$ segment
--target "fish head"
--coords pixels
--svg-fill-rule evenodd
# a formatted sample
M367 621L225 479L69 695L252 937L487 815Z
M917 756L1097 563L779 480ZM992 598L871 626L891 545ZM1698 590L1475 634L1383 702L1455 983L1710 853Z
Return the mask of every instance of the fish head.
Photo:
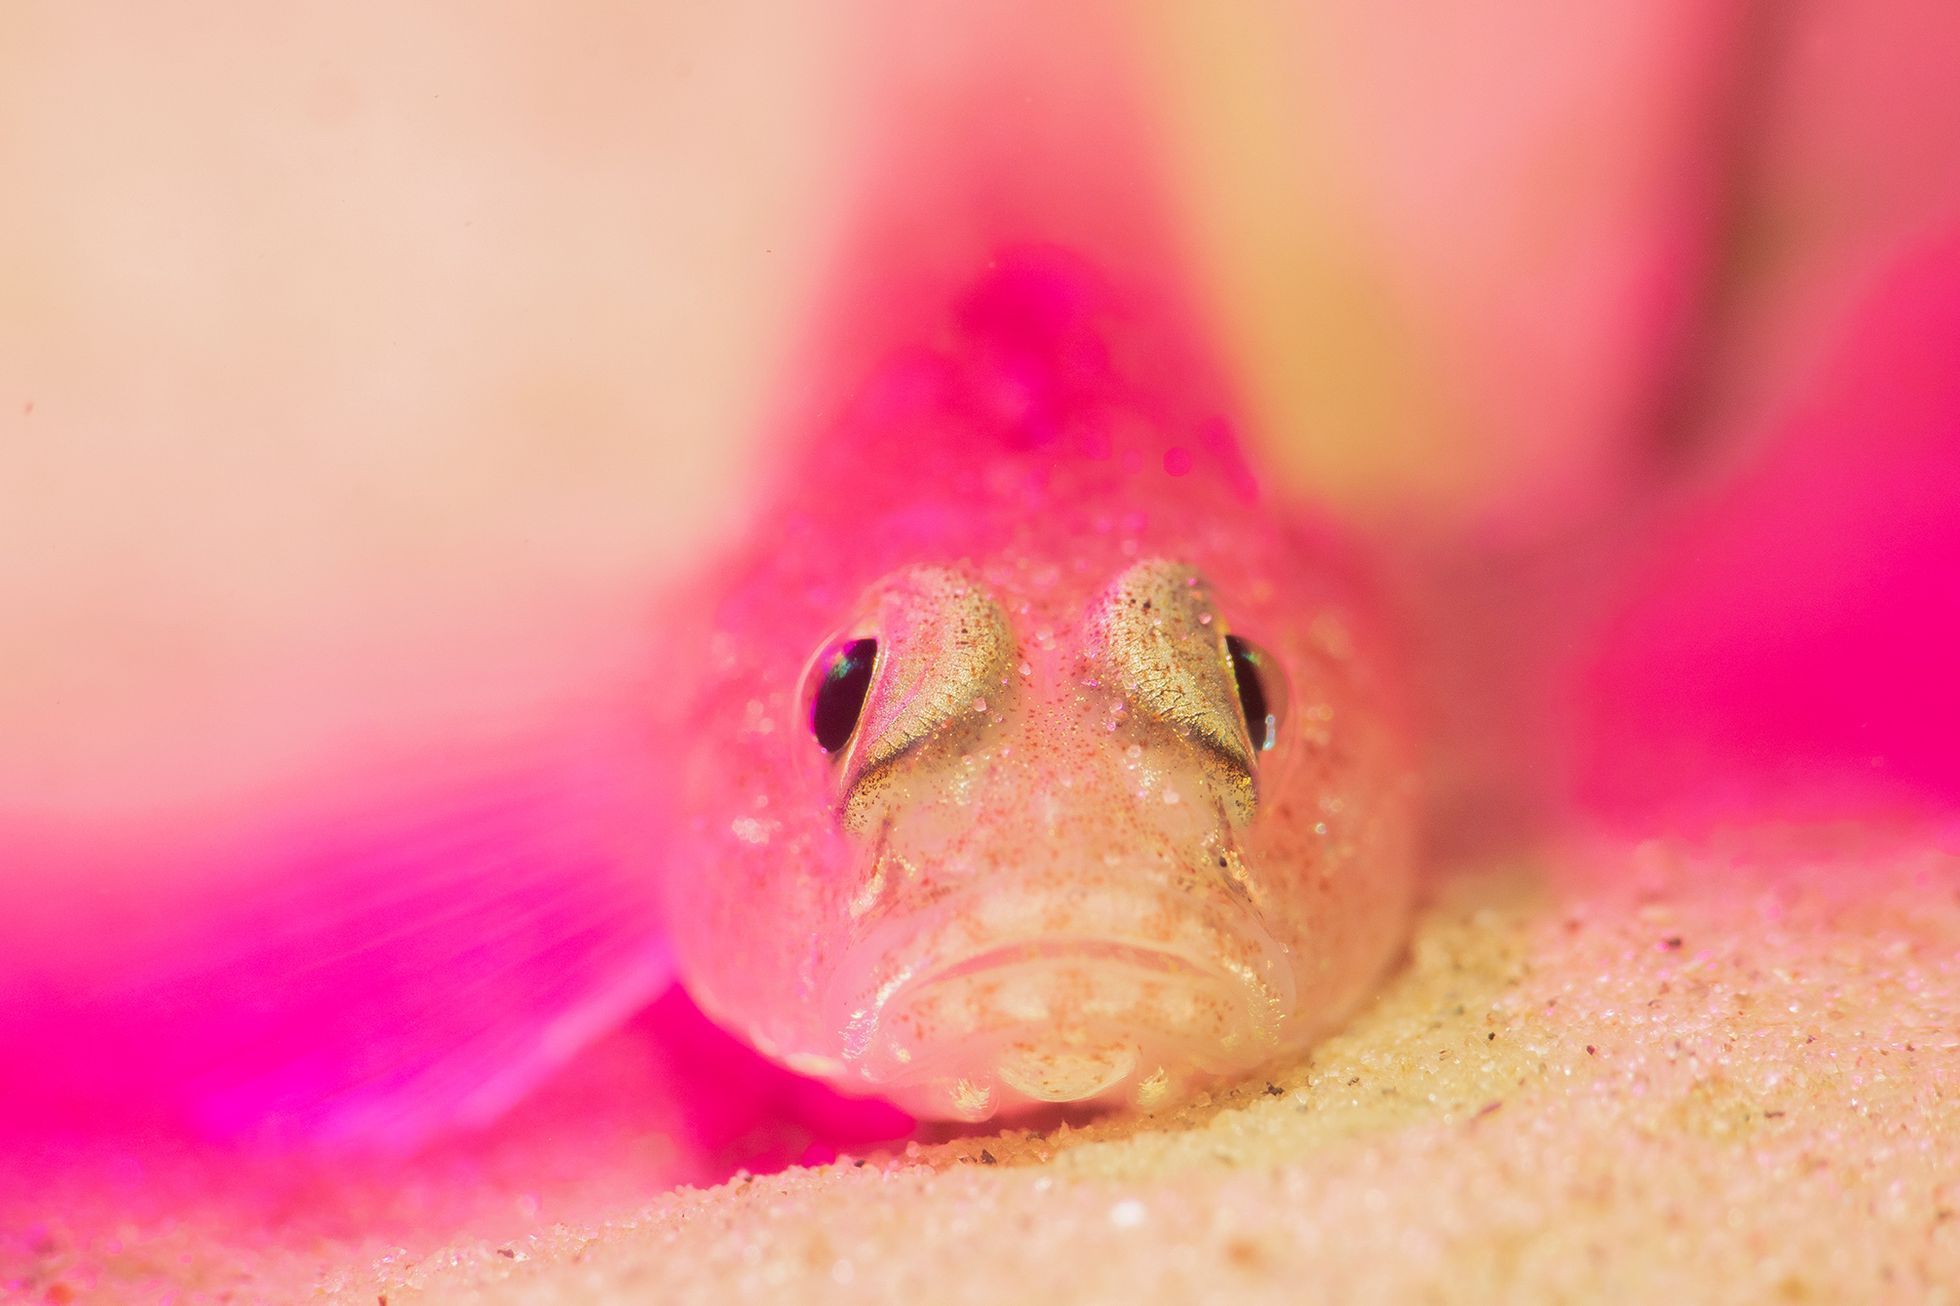
M846 1063L899 1097L978 1115L1005 1103L1083 1101L1126 1087L1145 1096L1168 1089L1171 1067L1224 1073L1268 1057L1295 996L1290 962L1260 885L1248 875L1238 837L1257 807L1257 759L1269 718L1263 689L1240 690L1261 672L1236 662L1207 585L1192 568L1154 558L1125 569L1082 612L1052 612L945 567L910 567L885 580L868 599L871 620L834 655L850 662L875 648L855 731L836 755L832 801L839 825L861 849L854 861L853 938L824 994ZM812 711L842 691L823 656L812 671ZM1002 598L1037 624L1018 630Z
M1187 556L1085 552L1065 566L987 565L966 560L898 565L873 581L807 652L764 753L788 752L783 770L737 782L734 791L768 797L764 807L735 818L738 872L711 867L674 908L682 973L706 1008L793 1067L929 1116L975 1120L1061 1102L1155 1106L1272 1061L1341 1017L1380 970L1406 907L1405 772L1368 694L1351 628L1341 612L1258 581L1236 597Z

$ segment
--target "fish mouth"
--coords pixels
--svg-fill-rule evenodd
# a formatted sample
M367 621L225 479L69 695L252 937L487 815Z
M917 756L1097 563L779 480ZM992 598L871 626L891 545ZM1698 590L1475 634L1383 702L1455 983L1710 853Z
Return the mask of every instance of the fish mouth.
M848 951L829 993L847 1075L919 1116L969 1120L1059 1103L1161 1105L1203 1084L1241 1074L1273 1058L1294 1005L1293 969L1286 950L1240 900L1195 901L1178 894L1104 892L1076 896L1064 912L1042 895L987 894L934 904L929 911L885 920Z

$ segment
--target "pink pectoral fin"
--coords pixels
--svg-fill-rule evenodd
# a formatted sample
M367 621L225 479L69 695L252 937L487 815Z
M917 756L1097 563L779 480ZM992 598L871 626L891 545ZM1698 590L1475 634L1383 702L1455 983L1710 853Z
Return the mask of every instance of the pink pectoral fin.
M645 784L616 748L527 750L385 787L387 799L334 804L339 813L279 823L222 855L221 874L186 908L179 893L161 922L127 950L32 986L0 977L0 1041L30 1046L38 1073L11 1113L58 1107L67 1124L171 1118L214 1134L397 1149L493 1118L585 1045L657 995L670 980L647 850Z

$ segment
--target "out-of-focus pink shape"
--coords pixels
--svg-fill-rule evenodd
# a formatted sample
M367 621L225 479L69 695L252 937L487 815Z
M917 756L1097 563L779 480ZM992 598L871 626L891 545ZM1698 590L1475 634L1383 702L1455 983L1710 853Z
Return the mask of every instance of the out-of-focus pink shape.
M566 720L557 738L466 750L393 768L370 756L360 774L319 783L326 796L278 792L271 818L236 804L224 829L141 844L130 853L155 884L102 872L80 839L0 843L39 866L128 884L135 911L72 909L0 956L0 1046L23 1049L34 1070L0 1079L0 1129L177 1127L222 1137L410 1149L447 1130L487 1123L576 1053L656 997L671 976L644 845L646 762L624 714L598 713L600 721Z
M1591 807L1626 815L1656 807L1704 809L1734 801L1783 807L1874 798L1960 805L1960 475L1960 237L1950 236L1897 267L1852 324L1808 397L1766 444L1763 459L1732 482L1680 506L1639 547L1622 596L1601 634L1580 692L1579 790Z
M840 1099L781 1070L716 1028L675 990L594 1046L493 1126L439 1139L410 1158L202 1143L149 1125L108 1132L96 1121L71 1134L0 1139L0 1300L37 1299L52 1283L88 1302L121 1289L119 1300L177 1300L185 1281L248 1284L235 1295L259 1301L282 1263L308 1281L320 1266L384 1256L414 1260L465 1231L474 1239L519 1239L553 1223L604 1221L677 1184L712 1185L742 1169L764 1173L801 1160L824 1160L904 1135L911 1122L881 1104Z
M1216 311L1261 420L1254 428L1305 487L1457 549L1519 550L1571 539L1681 470L1681 454L1735 442L1794 392L1873 273L1960 201L1960 11L1944 0L1902 0L1884 5L1777 5L1730 0L1621 6L1429 4L1419 24L1394 8L1349 1L1303 6L1274 3L1167 7L1159 15L1183 199Z
M1216 315L1234 346L1262 436L1308 492L1455 538L1471 525L1509 541L1541 540L1613 502L1639 455L1654 393L1666 383L1697 320L1722 231L1738 142L1751 127L1735 110L1759 44L1749 5L1671 1L1606 9L1534 2L1497 9L1462 0L1426 5L1420 23L1391 7L1344 0L1315 6L1272 3L1164 8L1160 58L1185 89L1188 121L1171 123L1184 169L1180 187Z
M1808 392L1819 361L1840 340L1847 317L1903 253L1952 229L1960 210L1960 65L1960 9L1944 0L1893 0L1885 4L1758 5L1767 47L1756 61L1752 132L1730 182L1734 198L1709 317L1694 343L1691 439L1716 445L1776 432L1789 403Z
M625 1027L626 1037L647 1040L664 1066L666 1083L682 1104L679 1135L698 1166L720 1178L738 1167L761 1173L793 1164L816 1164L833 1160L842 1152L900 1138L910 1132L914 1121L895 1107L874 1099L845 1097L822 1084L779 1067L704 1017L677 987Z

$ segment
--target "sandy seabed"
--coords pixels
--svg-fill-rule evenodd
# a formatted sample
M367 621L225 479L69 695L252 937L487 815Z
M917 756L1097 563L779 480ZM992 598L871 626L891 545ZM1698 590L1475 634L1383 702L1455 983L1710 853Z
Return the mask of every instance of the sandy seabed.
M1810 829L1751 832L1697 846L1589 847L1546 864L1460 872L1435 885L1404 966L1357 1021L1301 1064L1158 1117L911 1145L822 1166L663 1192L600 1176L640 1143L590 1152L576 1176L527 1174L521 1141L475 1181L468 1236L380 1243L363 1231L359 1204L287 1238L278 1212L193 1204L146 1218L89 1218L80 1189L1 1250L30 1300L213 1300L363 1303L1110 1301L1960 1301L1960 858L1924 838Z

